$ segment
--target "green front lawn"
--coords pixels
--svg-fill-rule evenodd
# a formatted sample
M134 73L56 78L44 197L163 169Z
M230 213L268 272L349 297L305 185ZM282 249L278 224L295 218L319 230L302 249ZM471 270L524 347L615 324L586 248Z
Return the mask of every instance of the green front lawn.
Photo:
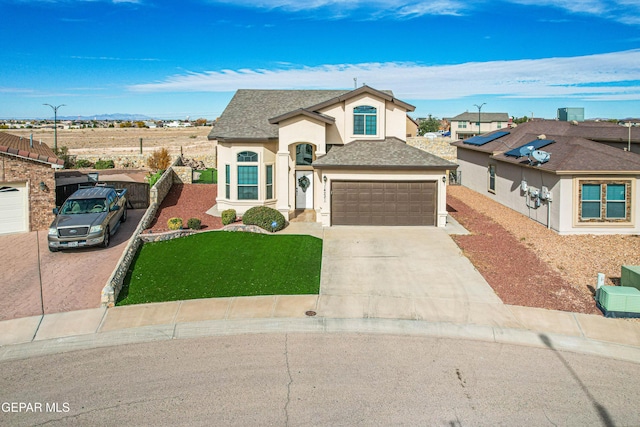
M322 247L322 240L311 236L293 235L269 235L244 232L207 232L168 241L144 244L133 262L116 305L123 305L203 298L266 295L319 294Z
M213 168L209 168L205 170L199 170L200 175L200 179L192 181L194 182L192 183L205 184L216 184L217 182L217 170Z

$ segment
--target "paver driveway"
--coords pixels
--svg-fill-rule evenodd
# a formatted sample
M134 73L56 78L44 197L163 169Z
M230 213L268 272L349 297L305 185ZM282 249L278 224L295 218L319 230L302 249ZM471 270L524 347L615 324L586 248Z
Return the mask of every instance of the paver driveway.
M0 270L0 321L16 318L42 314L43 308L45 314L99 307L101 292L145 210L140 209L128 211L128 219L112 238L109 248L90 248L50 253L47 247L47 231L13 234L0 236L0 259L2 263Z
M319 314L325 316L419 318L428 318L431 312L442 310L468 314L470 305L492 308L503 304L489 285L443 229L432 227L356 227L336 226L324 230L324 235Z

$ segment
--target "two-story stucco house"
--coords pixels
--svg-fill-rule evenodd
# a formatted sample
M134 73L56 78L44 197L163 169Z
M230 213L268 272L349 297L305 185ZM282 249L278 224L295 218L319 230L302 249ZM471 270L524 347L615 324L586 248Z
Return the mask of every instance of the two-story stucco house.
M211 131L208 139L217 140L218 194L216 201L218 211L234 208L240 215L253 206L267 206L277 209L289 220L299 210L314 210L316 221L325 225L431 225L444 226L446 222L446 192L445 183L448 170L456 169L457 165L406 144L407 112L415 110L413 106L394 97L390 91L380 91L367 86L352 90L238 90Z
M479 114L476 112L465 112L450 119L451 125L451 136L452 140L464 139L470 137L497 130L508 128L510 124L510 119L507 113L494 113L488 112Z

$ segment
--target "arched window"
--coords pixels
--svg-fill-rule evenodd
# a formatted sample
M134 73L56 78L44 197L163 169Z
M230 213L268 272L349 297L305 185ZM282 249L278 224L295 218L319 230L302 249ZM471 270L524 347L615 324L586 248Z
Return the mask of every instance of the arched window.
M258 160L258 154L254 152L248 151L244 151L237 154L237 162L257 162Z
M377 135L377 108L370 106L359 106L354 108L354 135Z
M296 165L301 166L308 166L312 164L313 158L313 148L311 144L300 144L296 146Z

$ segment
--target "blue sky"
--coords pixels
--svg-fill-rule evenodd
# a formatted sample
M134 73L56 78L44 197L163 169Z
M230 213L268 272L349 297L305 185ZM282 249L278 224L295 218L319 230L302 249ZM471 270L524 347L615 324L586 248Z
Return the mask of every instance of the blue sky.
M3 24L0 28L0 118L52 118L52 109L41 104L66 105L59 109L58 116L88 116L113 113L145 114L156 119L217 118L238 88L291 89L349 89L364 83L378 89L392 89L397 97L416 106L415 116L450 117L466 111L477 111L476 105L484 104L482 112L505 112L513 116L554 118L559 107L584 107L586 118L613 118L640 117L640 0L519 0L487 1L438 0L426 1L398 0L196 0L170 1L140 0L0 0Z

